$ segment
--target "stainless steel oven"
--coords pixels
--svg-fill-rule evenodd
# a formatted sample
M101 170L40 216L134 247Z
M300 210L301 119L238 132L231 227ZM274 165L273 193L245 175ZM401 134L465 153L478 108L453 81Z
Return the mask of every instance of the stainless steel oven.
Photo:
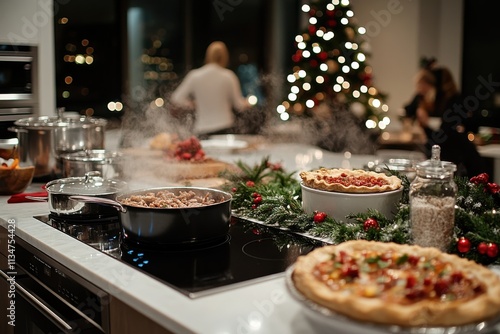
M10 330L15 334L34 334L79 333L84 334L109 333L109 295L59 263L19 238L15 238L15 267L3 266L0 271L0 281L3 280L8 286L7 290L14 304L8 304L13 309L7 315L7 321L14 321L15 326L10 326ZM14 315L13 319L9 319L10 314Z
M0 121L13 121L22 118L34 116L38 114L39 102L38 83L38 48L33 45L22 45L0 44Z

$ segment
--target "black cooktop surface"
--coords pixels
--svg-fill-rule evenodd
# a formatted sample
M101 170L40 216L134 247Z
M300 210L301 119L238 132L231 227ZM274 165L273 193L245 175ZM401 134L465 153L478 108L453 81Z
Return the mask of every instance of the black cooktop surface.
M323 246L323 242L238 218L232 217L228 235L224 238L208 243L185 246L173 246L158 248L129 243L121 239L121 230L118 219L107 219L103 222L95 221L69 221L47 215L35 218L131 266L159 280L191 298L194 298L213 293L272 278L283 274L287 267L294 263L298 256L309 252L316 247Z

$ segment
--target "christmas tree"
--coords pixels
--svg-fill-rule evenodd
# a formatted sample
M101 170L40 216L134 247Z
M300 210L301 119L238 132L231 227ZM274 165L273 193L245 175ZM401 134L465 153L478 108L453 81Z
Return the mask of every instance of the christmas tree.
M388 107L384 102L385 96L374 87L372 81L372 69L366 62L368 54L364 49L365 43L362 35L366 32L365 28L356 26L354 15L348 0L313 0L308 4L304 4L301 9L308 17L308 25L304 32L296 36L295 43L297 49L292 58L294 64L292 73L287 76L287 98L276 108L281 120L287 120L293 116L310 117L315 117L316 108L324 102L334 100L343 104L364 123L365 127L376 132L383 129L389 124L390 120L387 115Z

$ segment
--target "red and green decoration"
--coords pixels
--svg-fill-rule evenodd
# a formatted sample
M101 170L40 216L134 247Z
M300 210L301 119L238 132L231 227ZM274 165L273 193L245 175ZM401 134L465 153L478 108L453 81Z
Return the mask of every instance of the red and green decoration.
M321 238L335 244L349 240L360 239L400 243L410 243L409 199L408 195L410 182L405 176L398 175L403 181L403 195L394 218L388 219L378 211L369 210L348 216L345 222L336 221L323 212L305 213L302 209L300 184L294 173L288 173L278 164L270 163L266 156L259 164L252 166L240 162L236 163L242 172L238 174L225 175L233 182L227 187L233 194L232 208L237 216L250 218L259 221L263 226L283 228L293 233L305 233L313 237ZM455 217L455 240L448 251L483 264L500 264L500 187L495 183L490 181L488 175L484 173L470 179L459 177L454 178L458 188Z
M348 0L313 0L302 5L302 10L307 19L307 26L302 33L295 37L296 52L291 56L293 63L293 68L286 78L286 98L276 109L281 119L285 121L294 116L305 117L314 117L316 107L329 99L334 99L339 102L347 104L352 112L362 120L367 128L377 130L383 129L389 124L390 119L387 115L388 107L385 103L385 96L373 85L373 74L372 67L367 64L368 52L366 48L367 44L363 37L366 32L365 27L357 26L353 11Z

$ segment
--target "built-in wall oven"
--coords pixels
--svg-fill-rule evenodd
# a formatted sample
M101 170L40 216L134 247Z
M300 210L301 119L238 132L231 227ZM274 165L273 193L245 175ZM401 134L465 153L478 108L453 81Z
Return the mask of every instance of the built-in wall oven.
M39 101L37 79L38 81L38 48L33 45L22 45L0 44L0 121L13 121L22 118L33 116L38 113Z
M39 116L39 111L38 68L38 50L37 46L31 45L22 45L0 44L0 139L15 138L15 134L8 130L14 123L17 119Z
M15 248L12 248L12 253L15 258L15 266L9 261L7 267L3 265L0 271L0 279L5 281L9 298L8 306L7 321L14 320L9 329L15 334L34 334L79 333L84 334L109 333L109 295L59 263L21 239L16 237Z

